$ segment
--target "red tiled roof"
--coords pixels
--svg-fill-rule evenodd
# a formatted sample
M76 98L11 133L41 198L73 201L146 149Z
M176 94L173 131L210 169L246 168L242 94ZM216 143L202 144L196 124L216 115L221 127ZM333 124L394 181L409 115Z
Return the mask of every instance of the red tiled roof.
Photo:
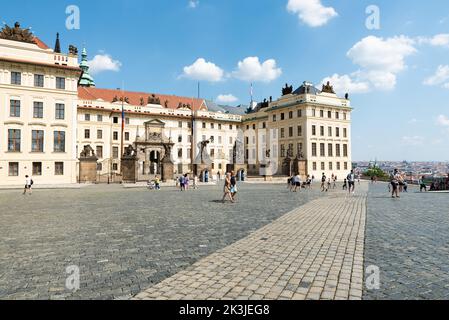
M37 46L42 49L49 49L49 47L42 41L37 37L34 37L34 41Z
M94 101L98 99L101 99L105 101L112 102L115 97L121 98L123 94L129 100L129 104L132 105L137 106L141 105L141 98L143 98L146 105L148 99L153 93L134 92L126 91L122 92L121 90L105 89L90 87L78 87L78 97L83 100L90 100ZM156 98L159 98L162 106L164 107L166 100L167 102L167 107L171 109L177 109L180 103L185 104L193 105L193 110L199 110L202 106L207 109L203 99L176 96L172 95L154 94Z

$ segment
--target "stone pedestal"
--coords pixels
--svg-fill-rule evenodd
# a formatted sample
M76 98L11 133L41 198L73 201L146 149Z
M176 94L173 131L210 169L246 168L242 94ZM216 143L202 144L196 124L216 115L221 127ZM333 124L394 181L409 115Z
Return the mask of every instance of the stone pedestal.
M208 164L197 164L196 167L196 171L195 173L199 178L201 182L209 182L211 179L211 172ZM206 178L206 171L208 172L207 179Z
M98 158L95 157L91 158L80 158L79 161L79 183L96 183L97 181L97 159Z
M138 171L137 159L134 157L123 157L121 160L122 183L136 183L137 179L137 169Z
M174 177L174 165L172 161L168 158L162 161L162 175L161 179L163 182L167 182L168 180L172 180Z

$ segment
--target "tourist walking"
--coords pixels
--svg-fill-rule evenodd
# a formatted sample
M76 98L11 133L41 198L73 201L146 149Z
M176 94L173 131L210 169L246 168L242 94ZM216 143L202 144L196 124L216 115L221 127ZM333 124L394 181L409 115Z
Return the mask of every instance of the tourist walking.
M157 190L161 190L160 184L160 180L158 176L156 176L154 181L155 185L155 189Z
M347 190L348 186L347 183L347 179L344 179L343 190Z
M179 179L180 189L180 191L184 191L185 189L185 179L184 175L181 175Z
M294 191L292 192L297 192L298 188L299 188L301 192L301 178L299 174L297 174L293 177L294 183Z
M326 191L327 193L328 189L326 187L327 182L327 178L325 174L325 173L322 174L321 185L321 192L325 192Z
M26 195L27 191L31 196L32 192L32 186L34 183L31 177L27 175L25 177L25 185L23 193L23 195Z
M224 203L226 198L228 197L231 202L234 202L231 192L231 174L229 173L227 173L225 179L224 185L222 202Z
M400 198L399 194L399 190L398 185L399 187L399 181L401 177L400 173L399 173L398 169L394 169L394 172L391 174L390 179L392 190L392 198Z
M425 177L423 176L422 176L419 181L420 191L421 192L423 192L423 189L426 193L427 191L427 187L424 181Z
M194 175L193 182L193 188L194 190L198 189L198 176L196 175Z
M190 182L188 174L185 174L184 177L184 190L188 190L189 188L189 184Z
M351 170L347 177L348 183L348 189L349 193L355 193L355 175L353 170Z
M235 203L236 199L237 193L238 192L237 185L237 179L235 175L234 171L231 171L230 182L231 187L230 190L232 198L234 201Z

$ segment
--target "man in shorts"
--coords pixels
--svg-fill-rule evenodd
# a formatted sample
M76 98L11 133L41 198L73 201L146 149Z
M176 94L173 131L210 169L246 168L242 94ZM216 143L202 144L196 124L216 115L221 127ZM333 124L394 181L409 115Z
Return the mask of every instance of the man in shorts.
M348 189L349 193L355 193L355 175L353 170L351 170L347 177L348 185Z
M25 195L28 191L31 196L32 192L32 188L33 182L32 178L27 175L24 177L26 178L25 181L25 185L23 195Z

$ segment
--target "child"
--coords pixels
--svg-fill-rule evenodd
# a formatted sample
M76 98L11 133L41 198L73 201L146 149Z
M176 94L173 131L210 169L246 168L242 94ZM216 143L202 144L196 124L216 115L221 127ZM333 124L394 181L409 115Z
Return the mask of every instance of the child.
M347 179L346 178L344 179L343 190L347 190Z

